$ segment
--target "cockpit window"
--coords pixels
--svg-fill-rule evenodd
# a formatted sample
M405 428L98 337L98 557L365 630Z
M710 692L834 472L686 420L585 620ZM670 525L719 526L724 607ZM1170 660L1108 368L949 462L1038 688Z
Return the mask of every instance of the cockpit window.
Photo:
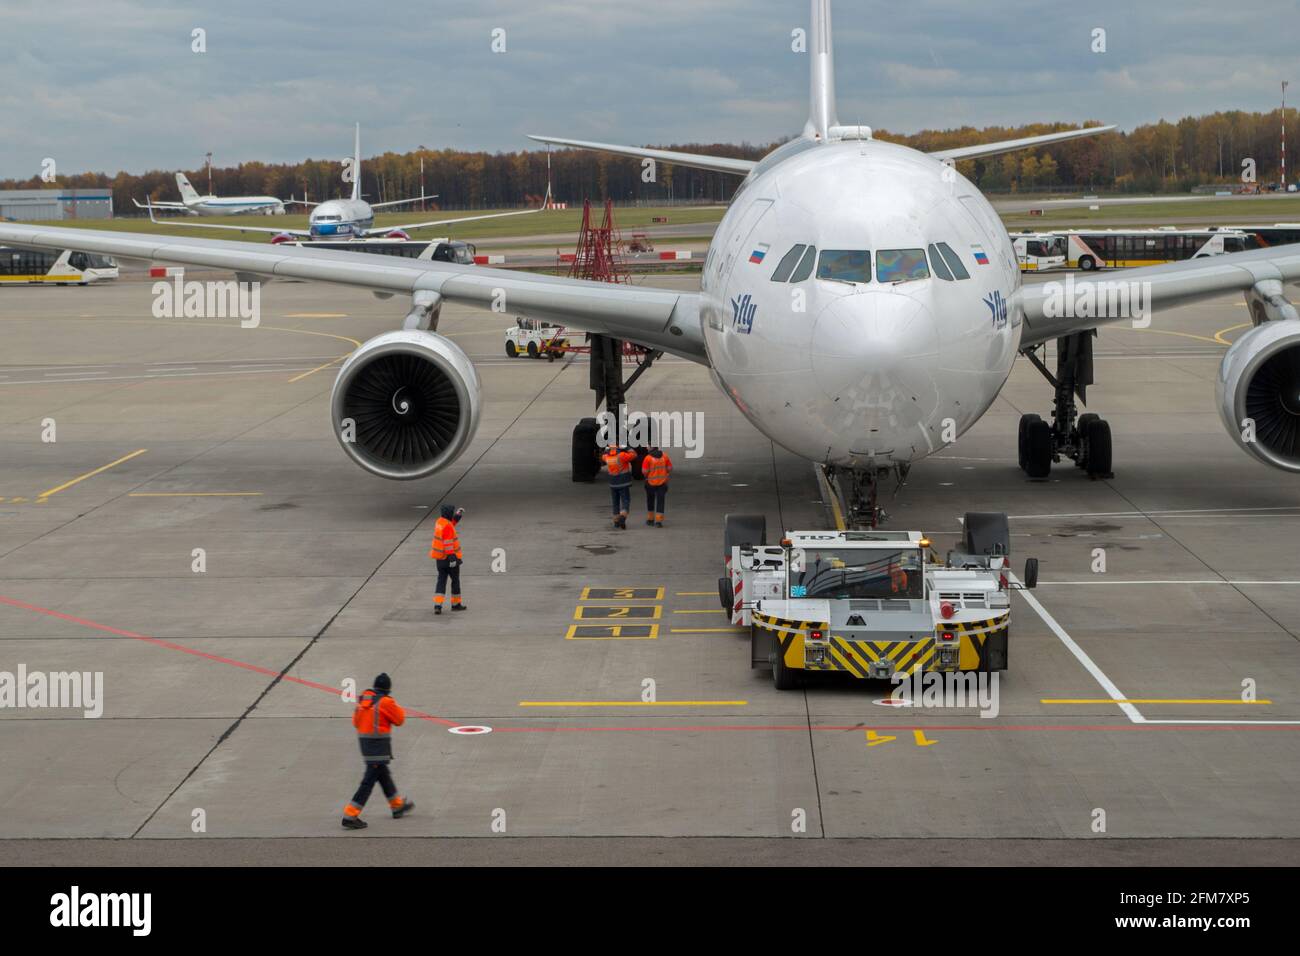
M871 253L867 250L823 250L820 255L817 270L817 279L859 283L869 283L871 279Z
M802 282L809 278L817 258L817 250L815 246L809 246L806 251L800 263L791 278L791 283L797 283Z
M876 256L877 261L876 272L878 281L885 283L894 283L928 278L929 274L924 249L912 249L878 250Z
M334 222L341 221L341 215L320 215L316 217L316 221L321 222Z
M938 250L934 244L931 244L927 247L931 268L937 278L946 281L952 281L953 277Z
M789 278L800 258L806 248L805 244L797 244L788 251L779 263L771 278L772 282L786 282Z
M969 273L962 262L959 257L947 243L943 242L938 242L937 247L945 262L951 270L956 279L961 280L969 279Z

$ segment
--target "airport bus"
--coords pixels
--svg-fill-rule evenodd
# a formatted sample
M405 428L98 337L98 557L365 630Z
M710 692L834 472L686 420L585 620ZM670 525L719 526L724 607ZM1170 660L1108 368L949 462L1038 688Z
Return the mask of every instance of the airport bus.
M1300 243L1300 223L1278 223L1271 226L1229 226L1217 227L1220 231L1239 232L1246 236L1246 249L1267 248L1296 243Z
M1065 267L1067 242L1064 235L1052 233L1041 233L1024 232L1011 235L1021 272L1036 272Z
M110 257L68 250L58 251L37 251L5 247L0 247L0 285L28 284L83 285L102 280L119 278L119 270L116 261Z
M272 242L281 245L292 245L304 248L357 252L406 258L473 265L477 247L472 243L444 238L428 240L397 239L388 237L336 240L281 239L277 236Z
M1067 240L1067 266L1087 271L1104 268L1122 268L1154 265L1239 251L1246 249L1247 236L1241 232L1225 229L1182 230L1170 228L1130 230L1070 230L1063 233Z

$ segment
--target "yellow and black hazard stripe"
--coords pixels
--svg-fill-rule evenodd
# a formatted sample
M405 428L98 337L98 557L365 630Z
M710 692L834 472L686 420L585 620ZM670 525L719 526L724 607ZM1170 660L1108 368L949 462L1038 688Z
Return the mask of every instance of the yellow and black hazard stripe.
M770 630L806 632L812 630L827 630L828 622L780 618L755 612L752 617L756 625Z
M864 678L869 676L871 664L891 663L893 673L909 674L925 670L935 656L936 642L933 637L912 641L851 641L832 636L830 640L831 656L840 666L833 669L849 671Z
M942 633L956 634L959 648L957 670L1005 670L1007 654L1007 638L1009 619L1009 611L993 618L966 622L943 622L936 625L936 636L941 638Z
M954 633L958 635L971 635L988 633L1003 629L1007 626L1009 618L1009 612L1005 612L997 617L973 621L961 622L944 621L935 625L936 634L943 632Z

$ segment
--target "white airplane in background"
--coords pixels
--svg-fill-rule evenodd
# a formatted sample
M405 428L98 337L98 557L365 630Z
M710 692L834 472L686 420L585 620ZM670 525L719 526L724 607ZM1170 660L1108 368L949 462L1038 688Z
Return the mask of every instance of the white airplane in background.
M946 161L986 156L1102 132L1102 127L926 153L873 139L868 127L840 125L834 99L829 1L812 0L811 114L802 135L757 162L605 144L544 139L745 176L717 230L696 293L336 252L100 231L0 224L0 243L230 268L240 273L327 281L413 297L403 328L372 337L344 361L333 387L330 410L341 447L362 467L385 478L414 479L432 474L461 456L474 436L482 406L478 375L464 351L436 331L442 302L508 309L511 313L636 342L705 365L719 387L765 436L824 467L843 489L858 523L875 522L877 481L943 449L974 424L996 399L1020 352L1046 370L1036 353L1048 341L1058 342L1053 422L1031 415L1021 419L1021 464L1032 477L1043 477L1063 455L1102 475L1110 472L1110 429L1094 416L1076 417L1075 398L1091 381L1090 345L1094 328L1129 316L1077 318L1054 307L1044 286L1023 287L1010 237L984 196ZM1244 292L1255 325L1226 351L1218 383L1220 409L1230 435L1246 452L1274 467L1300 473L1300 317L1283 295L1283 283L1300 279L1300 244L1124 271L1124 281L1144 283L1153 310L1235 290ZM1110 277L1074 277L1074 291L1104 296ZM1243 436L1244 419L1254 419L1254 441ZM345 438L344 421L356 423L353 441Z
M369 203L361 197L361 160L358 122L355 129L354 149L351 169L351 198L330 200L318 203L296 200L291 201L314 207L309 215L308 230L280 229L265 227L186 223L158 219L151 214L152 222L163 225L210 229L226 229L241 232L260 232L272 234L274 243L289 242L300 239L334 239L373 238L408 239L407 231L431 226L532 213L541 210L527 210L404 224L374 229L374 210L437 198L437 194L379 203Z
M271 215L284 215L286 201L270 196L249 196L219 197L212 194L200 195L184 174L177 172L175 177L179 192L182 198L181 202L150 202L143 204L133 198L136 208L184 211L190 214L211 216L256 213Z

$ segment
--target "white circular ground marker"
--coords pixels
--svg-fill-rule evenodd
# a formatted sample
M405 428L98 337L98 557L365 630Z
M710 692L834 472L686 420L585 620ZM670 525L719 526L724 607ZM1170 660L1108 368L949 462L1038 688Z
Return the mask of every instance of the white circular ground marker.
M449 733L460 735L480 735L492 732L492 728L484 725L462 725L448 728Z
M910 700L904 699L885 698L873 701L874 705L888 707L909 707L913 705Z

